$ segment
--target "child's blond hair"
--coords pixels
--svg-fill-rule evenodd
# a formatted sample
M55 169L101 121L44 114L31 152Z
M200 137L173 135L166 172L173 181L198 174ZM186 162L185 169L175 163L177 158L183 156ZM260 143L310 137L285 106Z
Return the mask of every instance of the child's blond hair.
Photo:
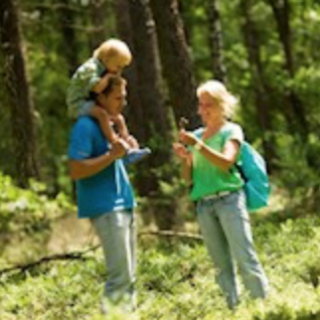
M118 39L113 39L113 38L104 42L94 51L93 56L98 59L108 59L113 58L113 57L118 55L122 56L128 60L129 61L131 61L132 57L131 51L130 50L126 43Z

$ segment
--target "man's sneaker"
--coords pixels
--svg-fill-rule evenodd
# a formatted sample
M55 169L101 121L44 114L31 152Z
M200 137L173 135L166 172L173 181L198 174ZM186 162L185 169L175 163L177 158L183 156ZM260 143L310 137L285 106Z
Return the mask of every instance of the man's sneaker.
M124 159L126 164L130 164L135 163L143 159L149 155L151 154L151 152L150 148L142 148L140 149L129 149Z

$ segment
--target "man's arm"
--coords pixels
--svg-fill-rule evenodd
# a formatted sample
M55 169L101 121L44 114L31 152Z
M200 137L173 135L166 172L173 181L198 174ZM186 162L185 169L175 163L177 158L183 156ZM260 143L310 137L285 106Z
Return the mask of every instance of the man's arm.
M76 180L86 178L96 174L110 165L116 160L124 156L126 151L124 143L121 139L114 143L111 150L107 153L97 157L88 159L80 160L70 160L69 163L70 175L72 179Z

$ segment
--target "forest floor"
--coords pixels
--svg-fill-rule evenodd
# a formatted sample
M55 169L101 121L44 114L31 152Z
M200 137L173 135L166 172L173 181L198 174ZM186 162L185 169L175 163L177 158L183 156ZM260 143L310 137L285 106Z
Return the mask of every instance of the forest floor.
M139 308L135 314L129 316L115 315L106 319L134 319L148 320L152 319L175 320L320 320L320 218L314 214L292 219L283 209L283 202L273 196L271 208L252 216L253 231L259 256L269 278L272 290L267 301L251 301L243 287L242 301L235 313L229 311L214 278L214 269L202 242L197 238L150 236L139 237L138 254L139 258L137 287ZM1 253L1 271L7 266L24 265L45 257L75 252L84 254L43 262L29 268L19 268L0 274L0 320L68 320L81 319L96 320L105 319L100 313L100 304L102 288L106 275L101 249L97 247L98 241L89 222L77 219L75 211L71 211L66 215L55 220L48 230L39 228L30 232L27 237L13 236L10 243ZM197 224L189 220L185 232L198 234ZM152 223L146 228L139 227L140 232L151 231L155 229ZM142 225L141 216L138 223Z

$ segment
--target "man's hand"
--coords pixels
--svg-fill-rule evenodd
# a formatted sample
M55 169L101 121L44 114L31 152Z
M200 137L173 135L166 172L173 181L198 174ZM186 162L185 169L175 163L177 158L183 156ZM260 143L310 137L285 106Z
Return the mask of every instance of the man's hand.
M110 152L109 151L110 155L111 156L115 159L117 159L121 158L126 154L127 150L127 143L122 139L117 139L112 145Z

